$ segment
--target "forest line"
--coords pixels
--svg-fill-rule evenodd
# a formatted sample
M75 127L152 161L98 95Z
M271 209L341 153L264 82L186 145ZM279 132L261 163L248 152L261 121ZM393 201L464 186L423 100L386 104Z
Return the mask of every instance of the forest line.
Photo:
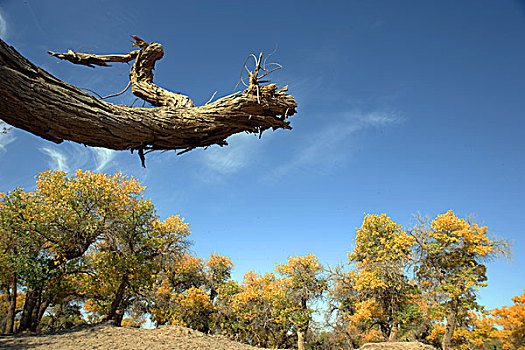
M502 239L489 237L488 228L457 216L451 210L431 220L422 219L413 227L406 229L384 214L367 214L355 234L355 248L348 255L348 268L323 266L315 255L292 256L269 273L248 272L240 282L231 278L233 263L230 258L215 253L205 260L197 256L190 250L190 225L176 214L161 221L152 202L144 196L145 188L135 179L121 174L109 175L78 170L73 174L57 171L46 171L37 176L35 191L28 191L18 188L0 196L0 318L3 334L65 329L79 324L108 321L117 325L140 326L149 318L154 325L176 324L213 334L222 334L238 341L262 347L312 349L356 348L366 342L415 340L446 349L514 349L525 345L525 294L514 298L514 305L489 311L477 302L477 291L487 285L486 262L510 255L508 244ZM326 323L321 325L313 316L320 304L327 306Z

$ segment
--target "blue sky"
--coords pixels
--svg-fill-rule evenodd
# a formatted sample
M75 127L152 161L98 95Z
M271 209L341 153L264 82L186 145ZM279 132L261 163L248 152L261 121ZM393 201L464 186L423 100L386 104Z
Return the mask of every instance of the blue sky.
M279 86L288 84L298 103L298 114L292 118L293 131L264 132L261 141L254 135L241 134L231 137L227 148L214 147L177 156L172 152L148 154L146 169L141 168L137 154L90 148L67 142L56 145L19 130L0 136L0 191L5 192L19 186L32 190L36 173L49 168L71 171L80 168L111 173L122 172L139 178L162 217L180 213L191 225L195 252L203 258L214 252L230 256L235 264L234 278L239 279L248 271L268 272L291 255L316 254L325 265L345 262L357 227L361 224L364 213L384 213L408 228L417 212L432 217L451 209L462 217L470 216L489 227L489 231L513 242L513 261L489 264L489 287L480 293L480 302L491 308L507 304L525 288L524 228L525 194L525 97L525 4L521 1L305 1L124 1L0 0L0 37L32 61L66 82L106 95L121 91L127 83L128 65L92 69L61 62L47 55L45 50L103 53L124 53L130 50L129 34L164 44L166 56L157 64L155 81L163 87L189 95L197 104L204 104L216 90L218 98L234 91L245 58L251 53L278 51L271 57L285 67L271 76ZM131 104L135 97L126 94L113 99L113 103Z

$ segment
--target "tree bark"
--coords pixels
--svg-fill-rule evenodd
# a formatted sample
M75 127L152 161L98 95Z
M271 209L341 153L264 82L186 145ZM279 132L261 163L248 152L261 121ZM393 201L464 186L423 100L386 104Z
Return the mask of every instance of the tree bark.
M124 274L111 305L109 314L104 319L110 321L116 326L120 326L124 315L124 311L121 307L122 301L123 301L126 289L128 286L128 282L129 280L127 274Z
M134 94L159 108L148 108L121 106L106 102L60 80L33 64L0 39L0 118L13 126L30 132L45 139L58 143L67 140L91 146L120 150L139 150L139 156L146 150L186 150L213 145L227 145L226 138L239 132L260 133L268 129L291 129L287 118L295 113L297 106L293 97L287 94L287 87L278 90L276 84L260 85L264 70L259 59L255 71L250 73L250 85L245 91L225 97L196 108L188 97L165 90L154 84L152 72L155 62L163 56L162 45L155 43L149 44L134 37L140 49L124 55L93 55L70 52L63 54L49 53L54 56L77 64L105 66L109 62L126 62L135 60L130 73L130 82Z
M44 315L46 311L50 304L51 303L47 300L43 300L39 306L37 314L36 312L36 317L33 322L32 329L34 331L36 331L38 326Z
M17 277L16 273L13 273L11 281L11 287L9 292L9 285L7 293L8 301L8 308L6 318L6 322L4 328L4 334L10 334L14 333L14 326L15 322L17 294Z
M442 341L442 350L450 350L451 348L451 341L455 330L457 314L458 314L458 301L453 300L455 301L452 301L452 306L447 318L446 326Z
M297 332L297 338L298 350L305 350L305 331L298 329Z
M305 338L306 334L308 331L309 324L309 320L307 320L305 324L298 327L297 328L297 340L298 350L305 350ZM305 311L308 309L307 306L307 301L306 297L301 297L301 303L300 301L301 309Z
M22 332L27 330L31 330L32 326L34 322L33 320L36 316L35 309L38 309L40 303L41 291L36 289L28 289L26 293L24 305L20 322L18 332Z
M36 300L34 307L33 307L30 315L29 328L30 331L35 332L37 329L39 319L38 319L40 312L40 308L42 304L42 295L43 291L42 288L40 288L37 295Z
M395 342L397 341L397 337L399 329L399 326L397 322L395 322L392 324L392 328L391 328L388 340L388 342Z

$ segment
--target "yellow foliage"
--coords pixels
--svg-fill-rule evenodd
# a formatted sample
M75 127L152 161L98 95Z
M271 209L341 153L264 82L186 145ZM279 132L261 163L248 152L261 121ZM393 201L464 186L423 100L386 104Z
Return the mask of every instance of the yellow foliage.
M521 350L525 348L525 289L524 293L520 296L512 298L514 305L502 307L491 311L494 318L494 322L499 328L495 335L502 341L504 350L517 349Z
M192 287L185 292L177 294L174 298L174 304L188 311L190 314L194 311L191 310L213 309L213 306L206 291L203 286L198 288Z
M494 251L494 242L487 237L487 226L480 227L475 223L470 223L463 219L456 217L451 209L447 213L439 215L436 219L431 222L431 229L428 233L430 237L435 239L444 246L460 244L465 252L472 253L482 256L486 256Z
M214 307L204 287L194 288L196 287L192 287L184 292L172 296L173 302L171 313L171 324L187 326L197 330L206 330L208 326L210 314L214 311Z

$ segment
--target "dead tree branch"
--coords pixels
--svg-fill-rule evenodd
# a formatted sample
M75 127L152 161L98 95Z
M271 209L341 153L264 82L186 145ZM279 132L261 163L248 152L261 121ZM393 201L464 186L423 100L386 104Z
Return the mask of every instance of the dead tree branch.
M261 77L267 75L265 64L261 64L261 54L256 61L256 67L250 74L248 88L242 92L227 96L196 108L189 97L166 90L153 83L153 71L155 62L163 57L163 46L157 43L148 43L137 37L133 37L134 43L139 49L123 55L97 55L71 52L63 53L49 52L52 56L86 66L106 66L110 63L135 61L130 72L130 82L133 94L158 108L127 107L108 103L60 80L33 64L0 39L0 118L15 127L28 131L45 139L58 143L67 140L91 146L120 150L139 150L142 157L147 150L186 150L213 145L227 145L226 138L238 132L260 133L268 129L291 129L287 118L295 113L297 106L293 97L286 93L287 86L279 90L275 84L262 85Z

